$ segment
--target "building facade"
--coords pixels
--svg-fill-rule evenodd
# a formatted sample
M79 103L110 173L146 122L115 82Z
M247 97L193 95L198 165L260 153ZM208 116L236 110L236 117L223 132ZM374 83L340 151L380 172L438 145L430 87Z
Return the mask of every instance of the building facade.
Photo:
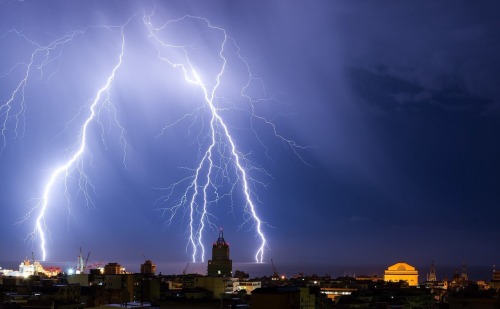
M384 281L389 282L395 282L404 281L408 282L408 286L418 286L418 271L412 266L404 262L400 262L388 267L388 269L384 271Z

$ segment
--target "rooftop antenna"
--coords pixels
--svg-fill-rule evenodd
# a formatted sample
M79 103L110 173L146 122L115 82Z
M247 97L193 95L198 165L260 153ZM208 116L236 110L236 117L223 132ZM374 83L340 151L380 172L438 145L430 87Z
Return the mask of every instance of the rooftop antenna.
M32 274L37 275L38 275L37 268L35 265L35 260L34 253L32 250L32 257L33 265L34 273Z
M272 266L273 270L272 280L279 280L279 276L280 277L278 272L273 261L273 259L271 259Z
M224 229L220 228L219 235L217 242L217 245L226 245L226 243L223 236L223 230Z

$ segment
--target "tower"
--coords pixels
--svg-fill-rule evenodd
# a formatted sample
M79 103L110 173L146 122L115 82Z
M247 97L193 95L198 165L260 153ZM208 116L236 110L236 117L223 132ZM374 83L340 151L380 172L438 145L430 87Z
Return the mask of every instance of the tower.
M141 265L140 269L141 274L145 274L154 275L156 271L156 264L154 264L151 260L147 260L142 264Z
M429 272L427 280L428 281L432 282L437 281L436 275L435 264L434 266L434 262L433 260L431 266L430 270L430 274Z
M213 276L232 277L232 260L229 259L229 245L225 241L222 230L220 230L219 235L217 242L213 244L212 251L212 259L208 261L208 265L207 272L208 276Z
M462 265L462 270L461 277L462 281L468 281L467 270L466 264L464 262Z

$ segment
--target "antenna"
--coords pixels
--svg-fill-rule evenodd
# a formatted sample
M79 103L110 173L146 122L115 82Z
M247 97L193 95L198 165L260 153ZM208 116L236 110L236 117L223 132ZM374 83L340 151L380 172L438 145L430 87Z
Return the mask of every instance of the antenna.
M279 274L277 270L273 261L273 259L271 259L272 266L273 270L272 280L279 280Z

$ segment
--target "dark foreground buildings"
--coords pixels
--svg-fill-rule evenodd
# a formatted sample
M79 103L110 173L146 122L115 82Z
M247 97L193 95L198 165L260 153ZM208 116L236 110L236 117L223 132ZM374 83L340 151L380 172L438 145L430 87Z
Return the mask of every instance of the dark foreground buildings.
M328 275L322 276L300 274L289 278L273 276L250 279L243 271L235 271L236 277L231 277L232 263L229 257L229 247L220 231L218 240L213 246L212 258L208 265L207 271L210 275L191 274L173 275L156 274L155 264L148 259L142 264L140 273L126 273L118 263L110 263L102 270L92 268L91 273L47 275L43 272L25 277L4 275L0 277L0 309L69 309L126 307L131 308L231 308L276 309L378 308L425 309L500 309L500 272L493 271L491 282L482 281L472 282L467 275L467 269L464 264L460 274L457 270L450 280L445 278L439 281L433 263L426 281L414 284L418 274L415 268L403 262L399 262L389 267L382 278L375 275L371 276L345 277L332 278Z

